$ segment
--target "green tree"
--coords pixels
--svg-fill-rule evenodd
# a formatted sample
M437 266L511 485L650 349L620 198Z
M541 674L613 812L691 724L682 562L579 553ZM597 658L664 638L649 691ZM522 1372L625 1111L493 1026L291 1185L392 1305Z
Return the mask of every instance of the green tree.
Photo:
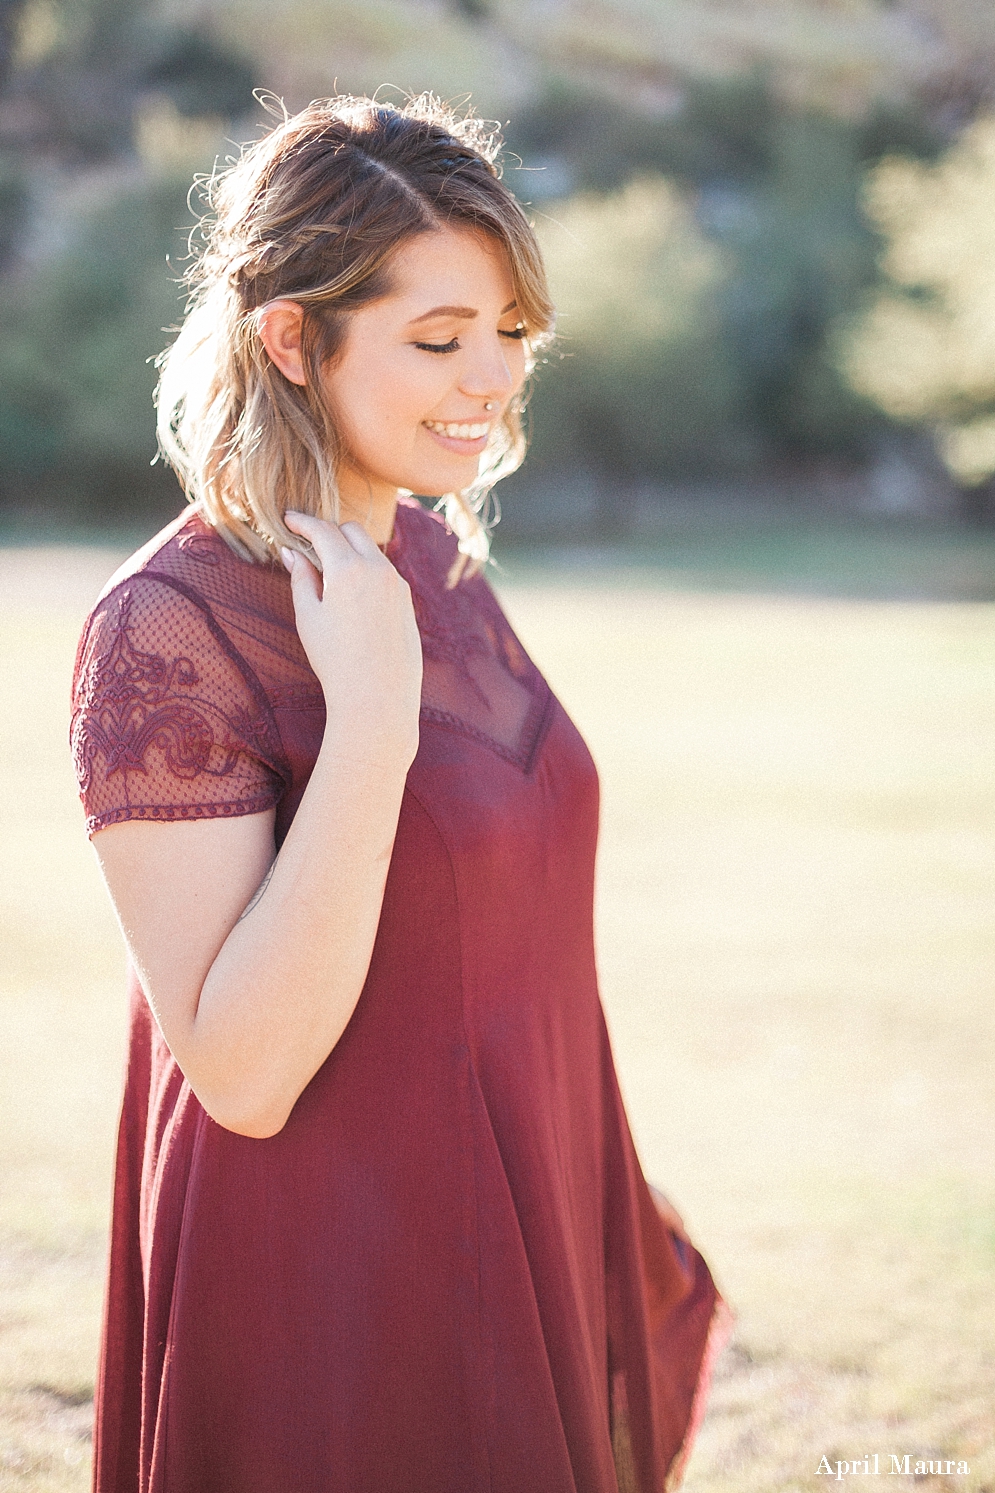
M898 157L883 161L868 177L866 209L887 244L882 266L886 277L864 314L848 325L840 338L838 359L852 385L895 420L932 429L949 470L965 486L981 485L995 472L995 184L995 117L978 119L934 166Z
M32 0L6 29L18 41L5 77L7 137L0 140L0 503L9 508L39 502L100 514L177 505L175 479L148 466L155 452L151 362L181 311L175 273L166 263L184 255L183 227L192 224L186 194L194 170L209 169L225 138L225 120L252 107L252 66L199 32L168 24L145 0Z
M782 101L762 74L726 80L686 79L682 105L669 113L649 117L598 94L560 84L512 126L509 140L528 166L546 164L561 195L577 191L617 195L628 181L648 173L674 181L703 237L722 251L723 273L696 302L700 326L685 331L696 356L674 358L664 345L654 359L617 352L609 360L584 338L580 315L574 317L568 348L577 362L593 360L584 376L572 367L538 380L535 401L536 450L545 459L552 446L545 425L569 416L573 390L579 397L574 419L590 446L600 440L603 463L616 465L621 452L649 478L751 466L764 461L865 460L886 420L841 374L834 353L834 329L863 299L876 278L877 238L861 211L861 188L867 163L895 144L924 155L935 154L940 138L921 108L881 108L856 121ZM618 268L610 229L589 245L593 274L606 286ZM665 253L654 270L647 262L640 295L649 301L668 292L653 279L671 272ZM543 175L509 174L510 183L524 196L543 191ZM560 218L570 205L538 197L537 214ZM589 419L592 408L619 411L613 421ZM651 440L646 422L659 427ZM603 359L603 378L593 364Z

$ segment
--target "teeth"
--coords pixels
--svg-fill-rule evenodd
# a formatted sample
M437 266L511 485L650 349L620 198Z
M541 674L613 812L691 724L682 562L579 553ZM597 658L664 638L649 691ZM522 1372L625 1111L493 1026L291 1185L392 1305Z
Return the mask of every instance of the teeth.
M475 440L488 434L490 427L489 422L472 424L466 423L446 423L434 421L424 421L425 425L431 430L452 439Z

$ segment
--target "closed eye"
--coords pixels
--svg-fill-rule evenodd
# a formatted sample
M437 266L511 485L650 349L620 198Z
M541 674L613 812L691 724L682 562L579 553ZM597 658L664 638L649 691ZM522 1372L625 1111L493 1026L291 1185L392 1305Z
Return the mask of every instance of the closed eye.
M451 353L459 349L460 345L458 338L455 337L445 344L435 344L423 342L417 342L413 344L417 349L439 354ZM515 340L523 340L527 334L524 327L517 327L508 331L499 331L500 336Z

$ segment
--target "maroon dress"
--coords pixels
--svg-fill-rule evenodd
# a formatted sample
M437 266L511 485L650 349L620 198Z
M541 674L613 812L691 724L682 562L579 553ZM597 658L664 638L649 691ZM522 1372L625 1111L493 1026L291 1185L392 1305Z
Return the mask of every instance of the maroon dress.
M117 1161L109 1284L97 1398L95 1485L100 1493L653 1493L673 1485L686 1456L724 1311L702 1257L663 1223L641 1174L619 1095L596 984L591 912L599 798L595 768L578 733L517 641L483 577L446 587L456 541L440 520L412 502L400 506L388 556L411 584L426 663L419 749L407 779L372 963L351 1023L274 1138L243 1138L210 1120L183 1079L133 975L131 1041ZM130 818L166 821L276 810L277 843L286 835L323 738L324 699L296 635L289 580L282 568L244 563L191 509L119 571L92 612L79 645L72 738L90 833Z

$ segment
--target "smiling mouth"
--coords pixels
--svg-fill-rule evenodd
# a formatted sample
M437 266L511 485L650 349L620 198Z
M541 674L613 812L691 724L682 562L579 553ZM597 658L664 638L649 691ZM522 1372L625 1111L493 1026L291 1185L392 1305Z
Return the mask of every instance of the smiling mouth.
M422 423L430 430L449 439L476 441L489 434L490 428L490 422L478 423L449 423L427 420Z

